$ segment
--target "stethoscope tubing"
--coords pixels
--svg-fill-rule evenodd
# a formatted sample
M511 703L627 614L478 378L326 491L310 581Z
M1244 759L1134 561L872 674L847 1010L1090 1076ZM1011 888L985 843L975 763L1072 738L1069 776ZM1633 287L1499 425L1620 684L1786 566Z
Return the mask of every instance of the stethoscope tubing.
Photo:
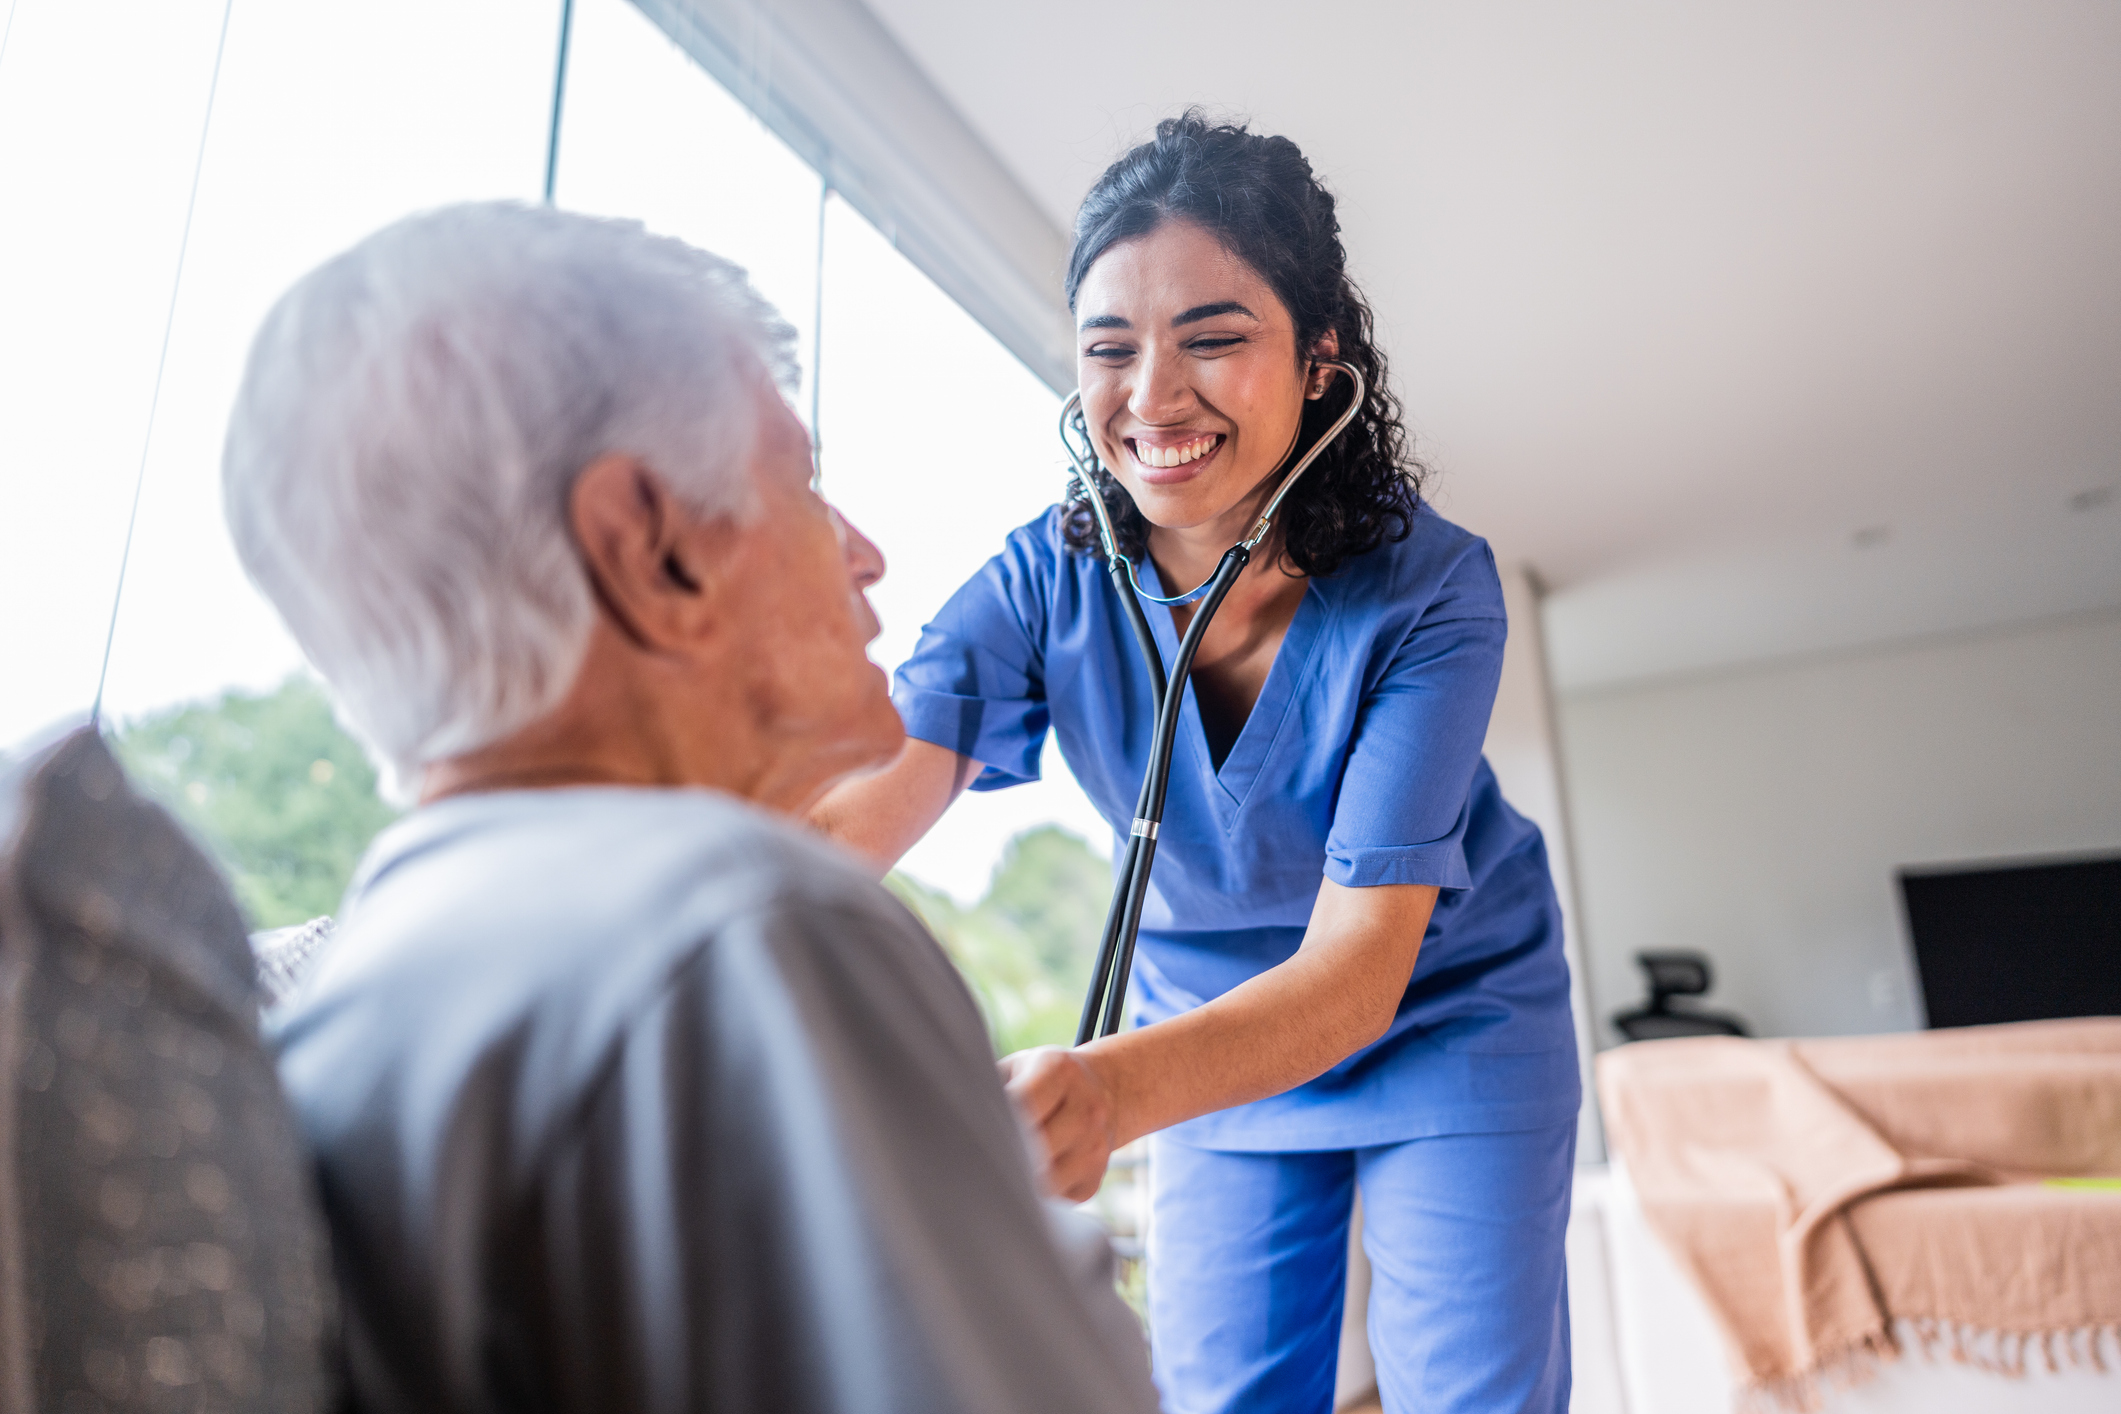
M1336 360L1317 361L1348 375L1354 392L1348 407L1288 472L1246 538L1227 551L1209 579L1188 594L1164 599L1142 592L1130 561L1120 553L1110 517L1091 471L1097 462L1081 412L1079 391L1065 402L1060 416L1060 435L1097 521L1108 569L1149 673L1156 710L1151 751L1114 888L1078 1028L1076 1045L1116 1033L1123 1019L1132 961L1166 801L1176 729L1191 665L1206 630L1256 548L1266 537L1275 515L1296 481L1353 420L1366 399L1366 381L1356 368ZM1141 601L1170 606L1202 601L1186 629L1168 674ZM1082 437L1084 452L1079 452L1070 432Z
M1177 720L1191 664L1210 621L1251 557L1241 543L1228 550L1207 585L1204 599L1182 638L1159 704L1151 753L1123 863L1078 1030L1077 1045L1098 1036L1115 1034L1122 1022L1132 961L1166 801Z

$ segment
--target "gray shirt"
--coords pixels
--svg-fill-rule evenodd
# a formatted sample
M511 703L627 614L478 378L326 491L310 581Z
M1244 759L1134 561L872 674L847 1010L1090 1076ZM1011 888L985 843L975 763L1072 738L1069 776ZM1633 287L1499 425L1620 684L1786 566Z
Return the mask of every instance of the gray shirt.
M320 1166L357 1400L365 1410L894 1411L1148 1411L1156 1407L1140 1335L1112 1291L1102 1241L1061 1236L1035 1194L1024 1147L971 998L937 945L904 909L832 849L728 797L693 790L571 789L465 796L422 809L379 836L351 887L336 940L273 1022L283 1079Z

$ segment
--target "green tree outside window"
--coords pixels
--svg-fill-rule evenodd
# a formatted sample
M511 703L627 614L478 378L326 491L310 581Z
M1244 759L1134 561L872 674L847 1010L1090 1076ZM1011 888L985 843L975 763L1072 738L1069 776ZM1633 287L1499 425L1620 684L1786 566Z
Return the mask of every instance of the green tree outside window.
M116 750L137 784L171 809L220 860L253 928L285 927L337 912L348 881L369 841L398 814L377 795L377 775L360 747L335 722L328 699L314 680L298 675L267 695L230 691L214 701L165 709L129 722L116 736Z

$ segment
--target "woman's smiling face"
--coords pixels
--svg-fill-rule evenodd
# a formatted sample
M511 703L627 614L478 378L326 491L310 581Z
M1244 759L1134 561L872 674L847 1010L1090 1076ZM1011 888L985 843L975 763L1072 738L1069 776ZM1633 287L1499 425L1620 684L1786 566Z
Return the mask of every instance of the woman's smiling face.
M1176 531L1245 521L1222 538L1241 538L1296 437L1306 390L1307 364L1298 358L1292 316L1262 276L1200 226L1176 219L1106 250L1086 274L1078 291L1078 362L1083 411L1098 454L1153 526Z

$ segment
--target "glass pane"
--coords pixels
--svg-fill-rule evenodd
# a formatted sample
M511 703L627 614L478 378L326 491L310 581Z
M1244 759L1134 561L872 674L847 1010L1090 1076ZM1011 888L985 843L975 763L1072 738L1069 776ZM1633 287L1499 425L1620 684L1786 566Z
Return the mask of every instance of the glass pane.
M0 747L91 703L100 664L221 10L220 0L115 5L14 4L0 79L0 349L0 427L6 430L0 473L0 733Z
M577 0L555 199L567 209L639 219L655 232L673 235L744 266L753 283L800 333L802 360L807 370L814 322L819 177L627 0ZM794 400L808 422L809 399Z
M249 342L270 304L305 271L386 223L414 211L455 200L539 195L557 23L557 5L523 6L503 0L383 0L358 7L238 4L234 10L145 485L105 704L120 717L235 686L268 690L300 666L300 654L240 571L223 525L219 492L219 451Z
M1041 515L1064 491L1067 465L1054 431L1061 400L850 207L834 199L827 214L821 456L824 492L884 550L889 572L872 594L885 628L871 656L892 669L910 653L925 622L1000 546L1009 531ZM1082 794L1058 753L1048 746L1040 782L997 792L969 793L904 861L906 871L963 899L978 898L1005 842L1023 829L1051 822L1073 830L1109 859L1109 828Z
M835 198L827 205L822 460L826 492L884 548L892 569L874 595L886 629L872 656L892 668L909 652L926 617L997 548L1005 531L1033 517L1059 493L1061 461L1050 436L1059 400L857 214ZM580 0L556 193L572 209L631 216L736 261L800 332L808 367L815 306L818 176L625 0ZM1106 830L1053 754L1047 783L969 799L908 857L906 871L966 902L980 898L1006 841L1025 829L1060 820L1107 855ZM943 416L954 444L983 448L978 456L936 456ZM795 403L808 416L808 387Z
M926 620L995 552L1011 530L1040 516L1064 491L1066 462L1053 433L1060 400L851 208L834 199L827 209L821 414L823 491L884 550L889 570L871 595L885 626L871 656L892 669L910 653ZM929 891L905 891L957 957L985 1004L1001 1050L1071 1040L1109 892L1110 834L1049 742L1038 783L964 796L901 862L901 873Z
M849 207L835 199L827 205L820 420L822 489L884 551L889 569L871 595L884 625L871 656L892 669L910 653L925 622L1001 545L1009 531L1040 516L1065 490L1067 465L1054 433L1061 400ZM1049 741L1039 783L964 796L905 858L890 884L930 924L982 1004L998 1052L1072 1042L1110 890L1110 833ZM1144 1313L1145 1151L1139 1142L1116 1154L1101 1191L1089 1206L1113 1234L1121 1294Z
M218 851L256 925L291 923L333 908L356 855L390 812L375 797L373 772L334 723L297 650L238 567L220 515L220 446L250 338L271 302L304 271L395 217L451 200L539 194L559 6L495 0L382 0L360 7L236 4L230 23L110 667L105 706L130 762ZM41 221L0 221L0 419L11 439L0 527L0 595L35 612L6 615L0 742L90 704L110 608L223 8L219 0L142 0L93 6L22 4L0 81L0 183L9 212L45 212Z

